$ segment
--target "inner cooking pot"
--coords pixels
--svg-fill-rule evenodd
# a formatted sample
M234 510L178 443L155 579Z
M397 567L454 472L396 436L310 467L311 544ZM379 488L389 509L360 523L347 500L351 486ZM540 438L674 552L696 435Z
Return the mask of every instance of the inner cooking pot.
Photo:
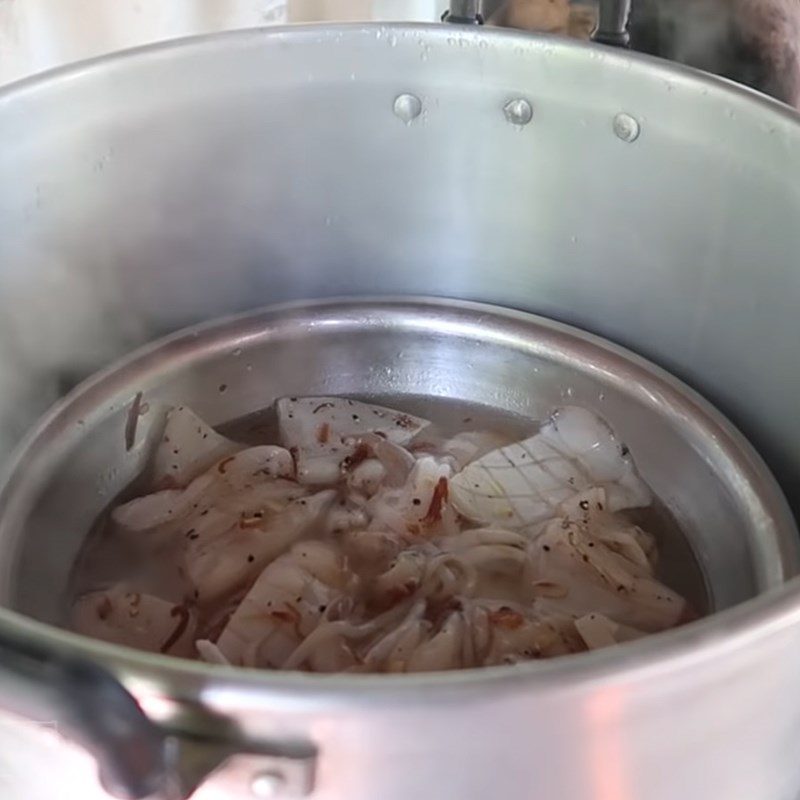
M0 552L4 552L0 602L44 621L63 623L70 570L90 529L105 507L143 472L163 429L165 410L186 404L214 426L227 423L271 406L278 396L377 396L396 408L440 398L538 419L565 404L588 408L606 419L633 453L639 470L688 539L707 583L708 600L694 600L718 612L778 585L796 573L798 561L797 531L776 484L750 447L717 412L680 382L634 355L576 329L527 314L458 301L389 300L313 304L278 308L180 333L133 356L77 390L39 427L20 458L0 499ZM691 562L671 566L675 583L693 594Z

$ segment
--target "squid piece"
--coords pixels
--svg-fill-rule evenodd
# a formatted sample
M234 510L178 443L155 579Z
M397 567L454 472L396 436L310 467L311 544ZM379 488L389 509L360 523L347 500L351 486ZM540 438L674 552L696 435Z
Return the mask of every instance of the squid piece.
M448 615L438 631L416 647L411 653L405 665L405 672L438 671L455 669L473 664L464 664L463 658L464 650L463 639L470 634L462 612L456 610Z
M572 497L560 506L559 514L579 523L610 549L644 568L652 570L655 566L657 555L656 541L652 535L618 515L608 512L609 505L605 490L601 488L593 488Z
M392 562L387 570L375 578L371 583L369 589L370 600L372 605L378 608L389 608L414 595L422 585L428 566L428 557L421 548L402 550Z
M372 518L371 527L395 532L400 535L430 537L457 533L459 529L457 514L449 501L450 483L452 471L448 465L440 463L432 456L425 456L417 460L404 486L398 489L384 488L370 500L367 507Z
M222 655L235 665L282 668L295 651L329 613L329 609L347 593L348 577L342 556L336 547L320 542L309 542L296 545L265 568L233 614L216 643Z
M638 476L627 449L620 444L607 424L591 412L577 407L566 407L556 411L533 437L488 453L463 469L451 481L452 502L457 511L467 518L483 524L516 529L527 527L554 516L560 504L590 487L599 486L605 488L609 510L613 511L649 505L651 498L650 492Z
M534 659L551 657L579 652L585 649L584 643L575 630L571 616L562 612L542 608L537 602L529 608L489 601L479 601L482 605L487 618L490 633L485 653L482 657L481 665L499 665Z
M195 648L202 661L211 664L230 666L228 659L224 656L215 643L207 639L202 639L195 642Z
M426 420L376 405L335 397L318 397L314 398L284 398L277 401L276 405L281 442L295 454L298 480L305 484L328 485L339 481L343 471L355 460L364 461L366 446L359 439L366 435L375 435L397 445L405 445L430 423Z
M195 653L193 643L195 624L195 614L184 605L170 602L149 594L139 592L125 584L117 584L107 589L92 592L79 597L73 606L71 620L72 627L76 632L112 643L156 653L164 653L177 656L192 657Z
M153 485L159 487L182 487L219 460L235 453L243 447L216 432L187 407L182 406L172 409L168 412L164 431L155 452L152 468L152 477Z
M688 609L685 600L656 579L651 568L627 557L621 552L612 549L600 539L595 537L587 525L568 518L553 520L546 525L543 533L530 545L531 559L531 574L534 580L540 579L563 588L565 594L556 601L559 609L577 616L593 613L603 614L618 623L647 632L655 632L678 625Z
M423 600L416 601L403 619L395 626L380 635L370 645L361 659L368 671L404 672L409 659L420 644L426 639L431 627L431 623L424 619L427 603Z
M509 437L488 431L470 431L461 433L443 442L441 448L443 453L453 458L459 470L464 468L470 463L495 450L499 449L512 443Z
M579 618L574 623L576 630L590 650L598 649L642 638L648 634L632 627L620 624L599 613L592 613Z
M170 529L181 526L185 521L213 508L226 507L236 513L258 505L284 505L290 499L302 496L308 492L291 480L294 470L293 460L287 450L273 446L260 446L239 451L233 455L225 456L196 478L184 489L166 489L134 499L115 508L111 515L113 523L123 532L137 533L156 530L164 526Z
M318 524L335 500L335 492L327 490L308 497L292 501L281 511L275 514L235 519L232 526L220 533L206 535L197 530L188 536L184 555L186 573L195 588L195 601L205 606L223 599L250 582L274 559L303 537Z
M375 530L350 530L342 538L342 545L345 552L354 563L380 568L396 557L408 543L394 533Z

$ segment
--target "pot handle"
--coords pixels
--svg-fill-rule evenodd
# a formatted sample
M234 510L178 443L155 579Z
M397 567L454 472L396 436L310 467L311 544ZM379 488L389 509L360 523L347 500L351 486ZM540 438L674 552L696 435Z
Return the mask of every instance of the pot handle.
M628 30L628 22L631 10L632 0L600 0L598 11L598 25L592 36L593 41L603 44L620 47L628 47L630 43L630 38Z
M187 710L195 715L195 728L214 732L208 735L194 735L160 726L146 715L132 694L108 671L88 661L62 654L56 656L17 636L0 631L0 707L29 720L37 720L55 727L63 736L88 750L97 762L100 781L105 791L118 800L188 800L212 773L224 772L223 779L233 796L246 796L269 789L273 797L284 792L294 797L303 797L313 790L317 752L314 744L302 741L256 742L245 739L231 720L202 711Z
M0 640L0 705L13 713L53 725L61 734L89 750L97 761L102 785L112 796L126 800L142 800L161 790L167 779L166 738L163 732L145 715L132 695L107 671L89 662L63 656L53 657L29 642L11 640L4 635Z

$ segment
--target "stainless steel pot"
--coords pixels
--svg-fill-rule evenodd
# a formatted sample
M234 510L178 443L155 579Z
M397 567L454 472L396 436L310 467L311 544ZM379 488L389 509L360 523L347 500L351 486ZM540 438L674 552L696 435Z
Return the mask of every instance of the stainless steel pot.
M246 32L149 49L103 60L18 86L0 94L0 127L8 132L0 158L0 380L0 417L7 446L65 386L137 344L191 322L269 302L346 294L436 294L475 299L542 312L627 344L683 377L720 405L758 445L795 505L800 501L800 435L793 424L800 383L793 361L797 338L800 128L793 113L741 89L653 61L588 45L497 32L429 27L367 26ZM118 734L127 743L157 723L189 737L194 764L218 759L220 739L245 752L231 768L244 793L277 790L307 791L316 753L315 797L522 796L698 800L709 797L791 800L800 787L793 751L800 736L800 701L795 688L800 649L800 593L790 581L658 643L640 660L610 653L553 667L535 678L522 672L387 684L369 680L347 690L334 681L285 676L279 680L186 667L180 673L90 644L80 646L104 671L79 663L51 673L53 696L32 692L44 723L61 686L83 701L98 684L109 700L86 711L86 702L71 703L69 729ZM92 762L49 730L4 716L1 777L10 796L53 796L53 776L79 798L102 798ZM5 664L30 667L76 650L66 635L4 611ZM122 778L148 775L145 765L164 765L163 739L154 748L131 749ZM8 668L0 679L3 706L25 705ZM129 696L108 680L108 668L139 701L148 718L132 716Z

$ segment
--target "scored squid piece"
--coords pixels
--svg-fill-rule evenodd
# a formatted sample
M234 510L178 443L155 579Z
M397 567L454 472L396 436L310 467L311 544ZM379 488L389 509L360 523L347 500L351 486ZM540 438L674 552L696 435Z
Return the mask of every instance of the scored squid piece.
M575 407L566 407L556 411L533 437L488 453L465 467L451 481L452 502L457 511L469 519L485 524L517 529L526 527L554 516L560 504L590 487L601 486L606 490L609 510L614 511L649 505L651 498L650 492L638 476L630 455L605 422L588 410Z
M226 625L216 644L221 654L234 665L281 668L303 642L329 613L329 609L347 591L348 577L343 558L336 547L322 542L299 543L266 567L261 573Z
M194 655L193 641L195 626L195 615L184 605L176 604L152 595L139 592L124 584L116 584L110 588L85 594L77 599L71 611L71 624L76 632L112 643L156 653L164 653L177 656L190 657Z
M152 467L152 482L155 487L184 487L194 478L216 462L241 450L243 446L219 434L186 406L180 406L170 410L167 415L164 431L155 451Z
M295 454L298 480L302 483L324 485L338 482L344 469L353 459L364 460L365 455L359 449L365 450L367 446L361 443L360 437L375 434L396 445L404 445L431 423L426 420L384 407L338 397L316 397L312 398L281 398L276 405L281 442Z

